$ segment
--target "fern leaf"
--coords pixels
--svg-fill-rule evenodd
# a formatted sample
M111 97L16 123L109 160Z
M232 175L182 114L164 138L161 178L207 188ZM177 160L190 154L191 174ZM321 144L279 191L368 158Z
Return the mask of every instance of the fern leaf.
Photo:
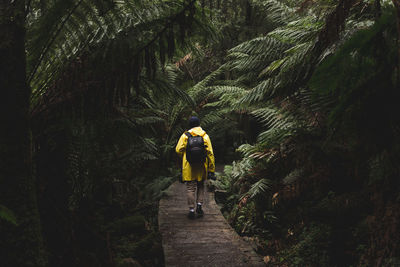
M2 205L0 205L0 218L6 221L15 225L17 225L17 220L13 212L4 206Z

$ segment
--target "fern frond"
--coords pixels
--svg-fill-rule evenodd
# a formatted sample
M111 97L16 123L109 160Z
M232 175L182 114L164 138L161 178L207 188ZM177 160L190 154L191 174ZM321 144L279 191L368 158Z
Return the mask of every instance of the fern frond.
M255 103L260 102L269 96L272 96L279 85L276 78L274 77L273 77L264 81L263 81L256 86L250 90L239 100L240 104L251 104Z
M291 21L297 18L297 14L296 9L288 6L280 1L272 0L266 1L256 0L252 0L252 4L260 8L263 8L270 19L276 23L281 25L287 23L287 21Z
M260 196L258 195L267 194L269 191L270 193L272 182L269 180L264 178L251 185L250 189L246 192L242 198L246 196L247 196L251 199Z
M17 225L17 219L12 211L6 207L2 205L0 205L0 218L6 221L15 225Z
M204 99L211 91L212 90L209 86L212 82L216 80L224 71L227 65L223 65L218 68L218 69L214 71L201 81L191 88L188 92L189 94L195 101L197 103Z
M294 183L300 178L303 176L304 170L302 169L296 169L292 171L282 179L283 184L290 184Z
M107 61L108 68L121 70L117 79L119 83L116 89L122 91L118 94L122 97L129 97L131 88L121 88L133 82L135 89L139 92L137 79L140 75L140 69L144 69L150 75L155 75L158 66L164 63L166 52L170 55L175 51L178 27L184 30L185 36L188 34L182 21L190 23L197 8L193 5L194 1L183 2L179 0L165 1L155 1L144 4L137 1L118 1L103 12L104 5L100 5L100 1L91 2L87 0L81 0L74 6L53 5L56 12L45 13L50 15L59 14L51 20L46 16L39 16L32 20L32 25L36 23L37 27L32 27L32 31L27 34L34 37L28 39L28 51L29 58L28 63L33 91L33 98L37 100L53 84L56 78L63 79L60 75L65 71L66 62L77 65L81 65L86 71L88 62L95 61ZM166 87L176 93L187 101L192 101L184 92L176 88L170 86ZM162 41L168 39L168 49L161 47ZM160 50L160 63L155 54L155 50ZM47 23L53 21L52 25L37 23L37 21L43 21ZM145 53L144 62L140 57ZM133 80L128 75L134 75ZM141 68L142 63L146 68ZM78 58L77 63L73 62ZM202 24L207 24L204 20ZM168 35L164 32L169 31Z
M171 185L175 178L171 177L159 177L153 180L153 182L148 184L144 189L143 192L145 196L146 200L154 202L158 200L165 194L165 190Z
M254 55L261 54L267 56L271 58L275 57L280 54L280 51L284 51L290 47L277 39L271 36L267 35L268 36L258 37L253 39L242 43L228 51L228 56L231 58L241 58L245 57L249 55Z

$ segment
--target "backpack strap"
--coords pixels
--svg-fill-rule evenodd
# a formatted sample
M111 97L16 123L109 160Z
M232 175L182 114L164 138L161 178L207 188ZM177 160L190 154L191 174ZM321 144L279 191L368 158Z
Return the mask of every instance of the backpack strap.
M189 132L185 132L185 135L189 137L193 137L192 136Z

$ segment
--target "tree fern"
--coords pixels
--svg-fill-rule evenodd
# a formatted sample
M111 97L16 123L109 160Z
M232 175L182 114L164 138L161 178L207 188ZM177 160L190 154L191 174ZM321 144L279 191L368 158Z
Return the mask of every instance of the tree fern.
M141 69L145 69L148 75L154 75L157 69L156 51L159 51L160 64L164 64L166 54L170 54L175 50L178 28L184 29L184 38L187 34L185 23L190 23L194 18L196 8L193 1L183 3L179 1L160 1L144 4L136 2L120 1L108 9L106 13L100 13L98 5L82 0L70 8L60 5L54 5L52 12L32 18L32 25L36 20L51 21L45 16L55 16L53 24L57 25L52 28L45 30L46 26L37 22L38 27L33 29L28 35L39 36L35 38L30 38L28 43L31 78L34 91L34 97L43 93L59 75L64 68L66 61L70 62L78 57L83 58L85 62L91 57L98 59L109 60L111 69L123 65L125 69L120 70L134 73L133 80L123 73L118 74L126 84L132 82L138 93L138 77ZM127 59L132 66L126 69ZM196 25L201 25L197 19Z
M358 116L360 109L367 109L369 94L374 94L374 89L370 87L373 83L375 87L379 82L381 88L386 88L388 94L393 94L392 89L394 85L390 80L389 76L393 75L390 65L394 66L393 57L387 57L384 65L379 61L377 56L374 51L378 45L388 47L388 53L394 55L395 51L390 49L391 45L389 43L383 44L376 41L381 38L382 31L388 32L394 32L393 20L390 14L385 14L377 23L367 29L361 30L354 34L333 56L327 57L317 69L310 81L310 86L319 97L330 96L331 99L335 99L335 107L330 108L330 122L335 125L339 125L345 122L342 118ZM363 98L364 107L353 105L355 98ZM386 103L387 107L394 108L393 104ZM327 77L326 72L330 72L332 76ZM375 115L370 114L370 119L379 113L375 113ZM381 118L386 116L381 113ZM367 120L372 123L374 120ZM349 77L348 73L353 73ZM381 78L386 76L388 78Z

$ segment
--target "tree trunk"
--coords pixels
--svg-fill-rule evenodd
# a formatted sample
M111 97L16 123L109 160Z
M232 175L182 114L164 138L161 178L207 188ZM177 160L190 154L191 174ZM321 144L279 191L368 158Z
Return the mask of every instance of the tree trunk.
M31 139L29 121L29 108L30 90L26 82L25 27L25 0L0 0L0 88L1 92L0 105L0 204L5 206L16 214L18 227L4 221L0 221L0 266L45 266L39 216L37 207L35 185L32 174Z
M392 0L393 3L395 7L397 16L397 32L398 30L397 42L398 46L397 47L398 52L397 59L397 85L399 85L400 79L400 0Z

